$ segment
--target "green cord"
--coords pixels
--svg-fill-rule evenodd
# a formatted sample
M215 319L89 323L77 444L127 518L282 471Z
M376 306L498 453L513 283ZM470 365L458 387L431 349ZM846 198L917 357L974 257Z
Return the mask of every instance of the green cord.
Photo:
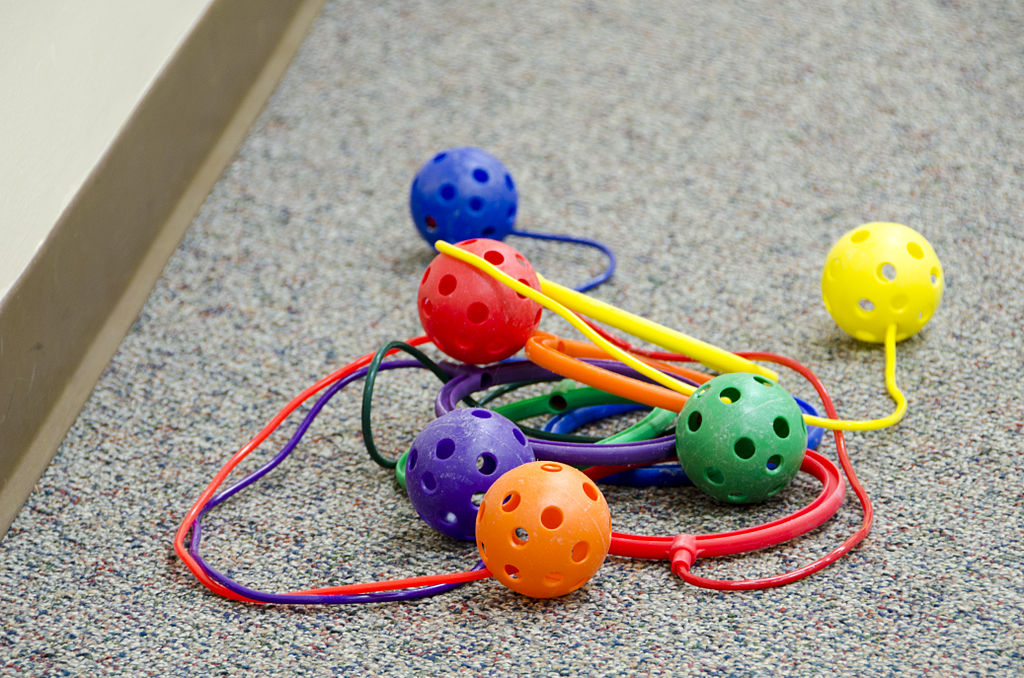
M374 384L380 369L380 365L387 353L395 349L403 351L419 362L434 373L442 383L447 383L452 377L420 350L404 342L392 340L386 343L379 348L368 367L364 382L362 398L361 425L364 444L372 460L380 466L387 469L395 469L398 460L390 460L381 455L375 443L372 431L371 415ZM471 398L467 397L462 400L474 408L478 404Z
M655 408L650 412L644 418L627 428L600 441L599 444L604 444L634 442L653 439L661 435L674 426L677 413L659 408Z
M376 446L372 430L371 416L374 385L382 362L387 353L393 350L401 350L429 369L442 383L446 383L453 378L423 352L407 343L393 340L386 343L379 348L367 368L362 395L361 428L364 444L371 459L380 466L387 469L395 469L402 457L395 460L385 458ZM520 429L529 437L560 442L581 442L590 443L597 442L599 438L569 434L560 434L552 433L517 423ZM480 407L481 403L467 395L459 401L470 407ZM537 382L518 382L518 387ZM542 410L536 414L542 414L549 410Z
M497 387L490 392L477 399L480 405L484 405L502 396L519 389L533 384L538 382L532 381L522 381L518 382L514 382Z

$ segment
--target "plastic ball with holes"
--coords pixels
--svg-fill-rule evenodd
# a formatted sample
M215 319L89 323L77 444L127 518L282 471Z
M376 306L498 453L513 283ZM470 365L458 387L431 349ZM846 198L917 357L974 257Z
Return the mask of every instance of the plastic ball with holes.
M806 450L807 430L800 407L792 396L779 385L761 376L747 373L731 373L718 376L703 385L689 397L678 418L676 430L676 449L681 466L694 484L705 493L723 502L738 504L759 502L774 495L784 488L799 471Z
M507 236L514 226L518 197L516 187L508 170L497 158L474 146L443 150L424 164L414 178L410 192L410 209L413 220L421 236L431 245L439 239L448 242L484 237L501 240Z
M518 352L539 324L542 311L541 306L466 263L440 253L431 263L422 277L418 292L417 306L421 324L426 334L441 351L453 358L467 363L486 364L502 360ZM479 256L522 283L539 290L538 278L531 264L518 251L506 244L490 239L472 239L457 244L462 248Z
M897 223L874 222L865 224L846 233L837 241L828 254L822 276L822 291L825 307L839 327L852 336L865 342L883 343L889 326L896 325L896 340L900 341L917 333L930 319L938 307L942 297L944 282L941 264L929 242L917 231Z
M406 490L413 506L424 521L443 534L457 539L470 540L474 539L477 510L485 492L506 471L535 460L534 453L525 436L511 421L499 414L485 409L474 408L453 410L429 423L414 440L406 460Z
M552 598L570 593L588 582L603 564L611 543L611 519L608 506L598 487L584 474L571 466L549 461L538 461L518 467L502 475L486 493L477 516L476 541L482 560L494 577L510 589L534 598Z

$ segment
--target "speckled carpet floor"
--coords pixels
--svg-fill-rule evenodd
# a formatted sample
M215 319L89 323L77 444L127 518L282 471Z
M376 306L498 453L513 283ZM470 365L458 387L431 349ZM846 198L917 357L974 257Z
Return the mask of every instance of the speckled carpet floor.
M7 675L872 675L1020 675L1024 670L1022 323L1024 319L1024 40L1024 6L1013 2L657 3L330 3L249 137L201 211L37 488L0 545L0 674ZM611 557L590 584L566 598L539 602L513 594L492 579L415 603L319 608L244 605L209 595L174 556L170 542L177 523L219 466L295 393L386 339L418 335L415 289L432 253L414 232L407 211L408 186L418 167L440 148L482 146L505 161L520 188L519 227L595 238L613 245L621 266L596 296L733 350L768 350L793 356L819 372L846 418L887 414L881 348L855 342L837 329L821 304L820 277L826 251L842 233L867 221L900 221L924 233L943 261L947 288L942 305L925 331L898 346L898 378L910 401L909 415L894 429L848 435L851 454L878 512L873 532L854 553L807 579L782 589L724 595L687 586L662 563ZM369 461L359 438L357 389L336 397L286 464L208 517L204 554L249 586L273 591L466 569L475 561L475 546L442 538L419 520L389 474ZM774 518L810 499L816 483L802 479L766 505L740 509L718 505L691 488L606 491L616 529L652 533L721 531ZM834 520L803 538L759 554L699 563L701 575L735 578L781 573L827 553L860 524L852 494ZM383 449L397 451L431 418L432 376L406 373L381 376L376 423ZM600 255L570 246L511 238L547 277L572 285L601 269ZM294 430L290 423L244 467L255 468ZM542 328L572 335L565 323L546 317Z

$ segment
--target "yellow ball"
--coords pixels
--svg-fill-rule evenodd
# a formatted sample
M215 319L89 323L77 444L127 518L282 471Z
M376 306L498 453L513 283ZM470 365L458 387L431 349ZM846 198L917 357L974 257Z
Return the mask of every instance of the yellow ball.
M896 340L900 341L914 335L930 320L941 300L944 282L941 264L934 250L925 238L915 230L897 223L871 222L845 233L828 253L822 277L822 293L825 306L839 327L855 338L866 342L883 343L889 325L897 325Z

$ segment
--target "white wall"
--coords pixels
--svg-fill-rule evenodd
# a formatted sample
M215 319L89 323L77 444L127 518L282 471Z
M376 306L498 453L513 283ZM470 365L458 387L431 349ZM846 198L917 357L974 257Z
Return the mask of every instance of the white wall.
M0 0L0 301L8 293L153 80L213 0Z

